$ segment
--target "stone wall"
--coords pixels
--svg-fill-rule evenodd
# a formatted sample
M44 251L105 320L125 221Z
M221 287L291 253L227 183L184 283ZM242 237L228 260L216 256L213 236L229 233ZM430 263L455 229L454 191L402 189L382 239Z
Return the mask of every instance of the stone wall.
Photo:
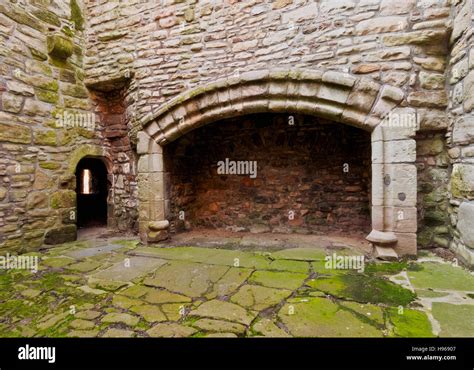
M74 214L70 219L69 213L75 206L74 182L67 172L68 157L72 148L87 142L99 144L99 139L94 140L94 133L84 128L65 129L57 128L56 115L68 110L82 113L90 111L91 106L86 89L82 83L83 73L82 66L84 41L81 20L72 18L69 2L63 1L50 5L41 2L17 3L3 1L0 5L0 35L1 43L0 64L1 68L0 91L1 96L0 129L0 177L1 186L0 241L2 248L14 251L26 251L39 247L45 239L51 242L75 238Z
M38 249L43 243L51 244L74 240L76 236L76 222L75 167L83 156L95 156L102 157L110 170L110 182L114 183L113 171L117 157L111 149L112 143L104 133L103 112L108 103L102 105L99 97L85 88L83 61L85 50L84 30L87 26L82 5L73 0L51 1L32 1L1 1L0 7L0 248L12 252L23 252ZM133 162L133 157L121 158L121 162ZM136 205L131 202L130 207L136 209ZM120 202L116 202L115 209L119 208ZM113 205L113 195L109 201Z
M120 84L132 75L134 82L127 90L127 113L129 128L135 127L141 119L181 92L227 76L253 70L285 68L333 69L371 77L377 81L400 87L408 93L404 104L427 109L421 124L429 129L442 123L447 102L446 92L443 88L451 7L449 1L439 0L324 0L320 1L298 0L259 1L255 0L175 1L144 2L134 0L124 3L87 1L87 9L90 26L87 31L86 83L93 86ZM437 115L442 118L435 120L427 119Z
M189 134L165 147L164 158L171 185L171 207L170 222L176 226L176 230L198 226L256 232L270 231L277 232L321 233L338 231L367 234L371 231L370 216L370 135L365 131L308 116L289 116L285 114L259 114L216 122ZM254 178L249 175L218 174L218 163L227 158L231 161L255 161L257 169Z
M11 250L30 250L39 247L45 240L50 243L72 239L75 235L74 169L79 160L86 155L103 157L109 169L109 225L122 230L137 228L136 134L149 116L153 117L167 102L183 93L224 78L239 77L249 71L276 70L336 70L367 79L358 88L376 83L381 87L376 98L390 96L391 87L398 87L402 97L397 103L400 107L415 108L420 126L417 136L418 196L418 242L421 247L449 246L471 263L474 236L470 233L473 208L473 137L472 0L247 0L185 1L165 0L150 2L135 0L127 1L27 0L1 2L0 7L0 126L0 247ZM77 113L95 115L95 127L58 127L58 118Z
M449 155L451 160L450 193L450 213L453 239L450 245L451 249L465 262L474 265L474 115L474 48L473 25L473 4L471 0L465 1L454 1L454 11L453 32L450 39L451 49L449 61L449 80L450 100L449 109L451 121L448 137Z

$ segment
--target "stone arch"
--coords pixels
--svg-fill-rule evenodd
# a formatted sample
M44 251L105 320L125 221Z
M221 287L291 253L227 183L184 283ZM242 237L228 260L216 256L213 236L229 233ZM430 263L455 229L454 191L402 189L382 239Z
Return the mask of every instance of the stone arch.
M67 175L74 175L76 168L78 164L83 158L88 157L97 158L101 159L104 163L107 169L109 174L112 172L112 163L107 152L103 147L88 144L86 145L82 145L78 147L70 154L69 159L67 171Z
M146 242L158 241L167 237L167 205L169 201L166 194L162 147L194 129L219 120L254 113L275 112L298 113L321 117L360 128L372 134L372 231L368 238L375 246L393 246L399 255L416 254L416 187L415 142L412 138L417 128L416 109L398 107L405 97L401 89L388 85L381 85L367 77L355 77L346 73L329 70L259 70L229 76L214 82L184 92L163 105L155 112L143 118L139 126L137 152L140 156L138 166L139 208L139 225L141 239ZM394 129L390 122L392 114L414 115L416 127L400 125ZM381 248L384 254L389 248Z

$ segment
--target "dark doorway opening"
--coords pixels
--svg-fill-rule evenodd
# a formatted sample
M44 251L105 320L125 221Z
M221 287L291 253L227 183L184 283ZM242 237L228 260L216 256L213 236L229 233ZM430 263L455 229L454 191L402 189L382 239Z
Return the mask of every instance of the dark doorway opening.
M80 228L98 226L107 226L107 200L108 192L107 169L102 160L95 158L83 158L77 166L76 173L77 214L77 226Z

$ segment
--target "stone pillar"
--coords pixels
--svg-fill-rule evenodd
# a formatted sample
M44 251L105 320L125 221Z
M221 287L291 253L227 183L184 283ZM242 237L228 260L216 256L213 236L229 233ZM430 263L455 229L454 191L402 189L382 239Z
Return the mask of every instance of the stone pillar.
M166 201L163 159L162 147L159 145L149 136L142 131L137 134L138 139L137 152L140 156L138 162L138 191L139 213L139 232L141 241L145 243L159 242L168 238L168 231L169 223L166 217L165 205Z
M398 256L409 255L416 255L417 249L416 239L417 223L417 170L415 165L416 157L416 142L412 137L416 133L417 125L416 112L410 108L393 110L390 115L397 115L388 117L372 132L372 231L367 238L376 248L376 254L390 256L390 248L395 251Z

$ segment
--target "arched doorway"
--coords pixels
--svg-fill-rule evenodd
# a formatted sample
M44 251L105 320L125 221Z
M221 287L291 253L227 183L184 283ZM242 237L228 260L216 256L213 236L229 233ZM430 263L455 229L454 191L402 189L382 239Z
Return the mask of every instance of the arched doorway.
M102 159L86 157L80 160L76 168L76 183L77 205L77 224L78 228L105 226L107 225L107 200L108 192L107 169Z

